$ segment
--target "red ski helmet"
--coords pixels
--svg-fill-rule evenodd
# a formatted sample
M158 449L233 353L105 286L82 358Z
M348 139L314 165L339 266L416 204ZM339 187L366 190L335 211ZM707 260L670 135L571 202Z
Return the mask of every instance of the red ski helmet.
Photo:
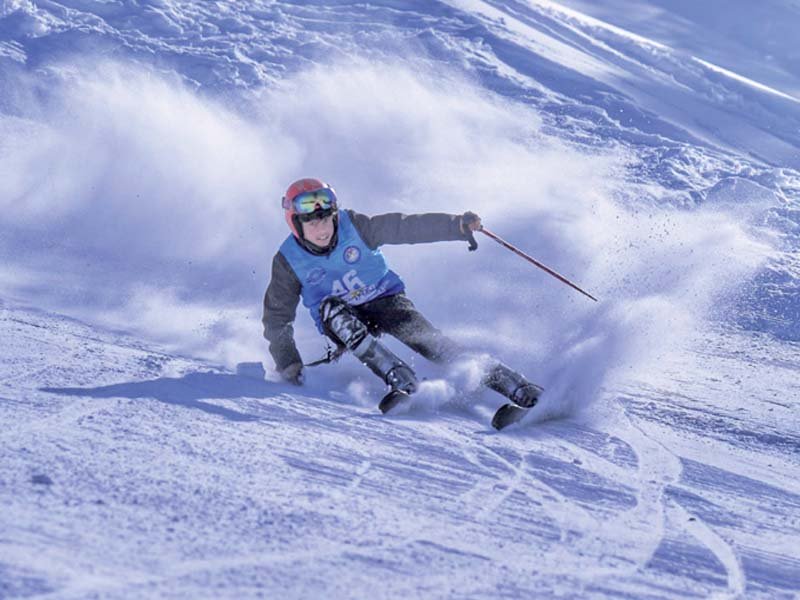
M282 204L286 221L293 235L299 240L303 241L301 221L333 215L336 219L338 209L336 194L330 185L318 179L312 178L303 178L292 183L287 189L282 199Z

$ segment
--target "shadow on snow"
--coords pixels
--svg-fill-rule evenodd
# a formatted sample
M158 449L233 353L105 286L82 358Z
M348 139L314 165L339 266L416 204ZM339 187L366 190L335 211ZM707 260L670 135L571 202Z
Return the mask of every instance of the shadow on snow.
M62 395L101 398L153 399L169 404L196 409L234 421L247 421L264 420L261 416L238 411L203 401L211 399L270 398L285 390L283 385L229 374L202 372L188 374L180 378L163 377L146 381L122 383L90 388L40 388L41 391Z

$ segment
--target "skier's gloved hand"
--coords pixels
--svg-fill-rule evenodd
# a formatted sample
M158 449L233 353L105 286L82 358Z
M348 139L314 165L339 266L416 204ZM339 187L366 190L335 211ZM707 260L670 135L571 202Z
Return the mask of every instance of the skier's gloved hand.
M479 231L482 227L481 218L475 213L467 210L461 217L460 225L462 233L467 235L468 231Z
M304 381L303 364L299 362L295 362L280 371L280 375L285 381L298 386L302 385Z
M481 230L482 228L481 218L475 213L467 210L460 218L460 231L466 236L469 243L469 250L473 251L477 249L478 245L472 232Z

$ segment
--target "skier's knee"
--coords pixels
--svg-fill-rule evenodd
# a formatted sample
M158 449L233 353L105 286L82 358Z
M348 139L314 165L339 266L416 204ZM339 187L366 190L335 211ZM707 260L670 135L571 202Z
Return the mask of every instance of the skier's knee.
M336 341L344 345L351 351L357 347L368 335L368 330L366 326L356 315L348 304L338 297L331 296L322 301L320 308L320 315L324 331Z

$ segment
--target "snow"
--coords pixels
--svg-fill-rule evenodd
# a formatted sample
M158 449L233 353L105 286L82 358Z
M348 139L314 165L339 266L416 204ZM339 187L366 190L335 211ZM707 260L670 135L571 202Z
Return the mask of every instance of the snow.
M797 400L800 383L798 103L793 32L798 10L790 3L715 5L652 0L377 2L0 2L0 233L0 597L94 598L213 597L349 598L644 597L791 598L800 594ZM475 254L459 243L383 248L419 308L438 326L471 348L497 356L546 388L542 401L522 423L497 434L488 425L501 397L477 390L474 361L442 369L389 342L427 381L405 413L383 418L376 408L383 386L352 357L310 370L303 389L278 382L261 337L260 306L272 255L287 233L278 201L287 183L303 175L330 180L344 205L365 213L476 210L487 227L599 297L597 305L482 236ZM324 354L324 344L301 307L295 334L306 361ZM236 373L236 363L259 361L269 369L265 380L252 367Z

